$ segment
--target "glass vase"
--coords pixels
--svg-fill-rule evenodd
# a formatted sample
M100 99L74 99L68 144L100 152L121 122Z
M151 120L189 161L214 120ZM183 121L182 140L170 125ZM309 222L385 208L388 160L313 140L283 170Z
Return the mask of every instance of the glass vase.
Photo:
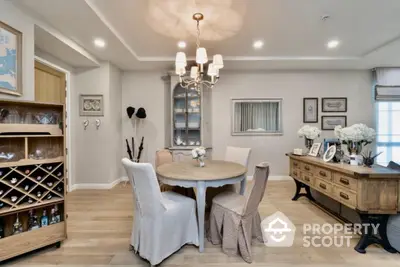
M200 157L202 158L198 158L199 166L200 167L204 167L205 165L204 158Z
M313 139L305 138L305 145L308 150L310 150L313 144L314 140Z

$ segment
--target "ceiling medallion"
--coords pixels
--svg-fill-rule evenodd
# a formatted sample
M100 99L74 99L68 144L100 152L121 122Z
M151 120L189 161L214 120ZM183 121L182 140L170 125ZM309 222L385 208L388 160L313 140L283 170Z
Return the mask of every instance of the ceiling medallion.
M199 91L200 85L204 85L211 89L216 83L219 79L219 69L223 69L223 60L222 55L218 54L214 55L212 63L208 64L207 74L210 78L204 77L205 65L208 61L207 53L205 48L200 46L200 29L199 24L204 18L203 13L194 13L193 16L193 20L195 20L197 24L197 38L196 43L197 47L196 54L196 66L192 66L190 70L190 76L186 76L186 69L187 65L186 54L183 52L177 52L175 62L176 74L179 75L180 85L184 88L194 87Z

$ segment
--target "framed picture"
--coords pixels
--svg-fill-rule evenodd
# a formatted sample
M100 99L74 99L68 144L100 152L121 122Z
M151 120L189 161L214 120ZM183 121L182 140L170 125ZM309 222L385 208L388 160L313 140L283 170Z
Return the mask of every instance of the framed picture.
M321 143L314 143L310 149L310 150L308 155L316 157L318 154L321 147Z
M321 119L321 129L324 130L334 130L335 126L340 125L343 127L346 127L347 125L347 116L322 116Z
M322 112L347 112L347 98L343 98L322 98Z
M323 159L326 163L327 162L331 161L334 157L336 153L336 147L337 146L333 145L331 146L330 146L324 154Z
M22 33L19 31L0 21L0 93L9 94L17 96L22 96Z
M104 112L103 95L82 95L81 93L80 98L80 116L104 116Z
M303 123L317 123L318 121L318 98L303 98Z

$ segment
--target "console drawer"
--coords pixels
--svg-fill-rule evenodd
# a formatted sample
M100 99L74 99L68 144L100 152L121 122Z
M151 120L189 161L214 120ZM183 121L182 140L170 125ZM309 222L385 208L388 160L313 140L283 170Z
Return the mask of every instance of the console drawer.
M329 196L332 194L332 185L331 183L326 181L327 180L321 179L316 177L315 180L314 187L319 191Z
M298 179L301 179L301 173L299 169L292 169L291 172L291 176Z
M319 177L320 178L330 181L332 181L332 172L329 170L322 168L316 167L315 170L314 175Z
M335 199L336 199L340 202L352 208L354 208L356 207L357 199L357 194L341 186L335 185L334 184L333 190L333 194Z
M299 161L295 160L291 160L291 164L293 169L299 169L300 171L301 167L301 163Z
M314 186L314 178L312 174L310 173L302 172L301 174L301 178L304 183L310 185Z
M314 171L315 173L315 167L312 165L304 163L301 164L301 169L304 171L313 173Z
M354 178L340 173L334 173L333 176L334 183L341 186L348 188L352 190L357 191L357 179Z

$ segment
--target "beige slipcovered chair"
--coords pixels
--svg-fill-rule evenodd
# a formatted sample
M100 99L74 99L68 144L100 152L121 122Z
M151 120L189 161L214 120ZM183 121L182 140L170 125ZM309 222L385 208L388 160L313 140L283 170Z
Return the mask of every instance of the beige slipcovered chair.
M170 151L166 149L164 149L156 151L156 155L155 164L156 168L162 164L171 163L173 162L173 158L171 153ZM161 192L170 191L173 189L173 186L168 185L160 183L160 188Z
M253 236L262 242L261 219L258 211L258 207L264 195L269 174L269 164L265 162L256 165L254 177L254 183L251 183L252 187L245 196L239 194L235 192L226 191L214 197L211 210L210 219L210 228L208 234L208 238L213 245L222 244L223 252L229 255L235 255L240 254L246 262L251 263L252 259L251 245Z
M134 250L138 252L141 257L147 259L152 265L156 265L181 248L185 244L199 245L197 218L196 217L196 204L194 200L171 191L161 193L157 180L155 172L151 164L147 163L135 163L124 157L122 162L131 183L134 197L136 198L136 206L134 214L134 223L130 243Z
M251 149L249 148L243 148L237 147L227 146L224 159L226 161L234 162L242 165L246 167L247 169L248 165L248 160L250 155ZM231 191L235 192L240 193L240 189L241 185L238 183L239 184L230 185L226 185L222 187L216 188L208 188L206 193L206 197L207 209L209 210L211 206L212 200L217 194L227 191ZM244 184L246 185L246 180L244 180Z

